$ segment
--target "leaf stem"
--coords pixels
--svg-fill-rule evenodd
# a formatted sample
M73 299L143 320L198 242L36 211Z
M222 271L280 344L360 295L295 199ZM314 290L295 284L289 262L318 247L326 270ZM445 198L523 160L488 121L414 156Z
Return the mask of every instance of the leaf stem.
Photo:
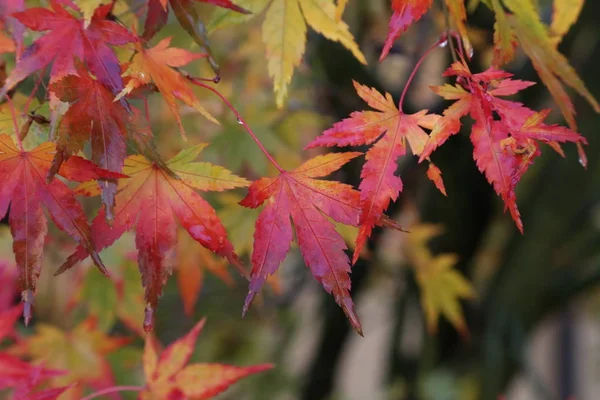
M197 78L184 74L184 75L191 83L209 90L218 96L235 115L237 118L238 123L242 125L258 146L263 153L279 172L284 172L284 170L277 162L264 146L260 140L255 134L234 106L218 91L214 88L204 83Z
M137 386L115 386L107 388L98 391L93 393L81 399L82 400L90 400L107 394L126 391L133 391L138 392L142 391L145 387Z
M425 52L420 58L413 69L406 83L402 92L400 100L398 104L398 108L402 113L403 109L403 105L408 89L420 67L429 54L439 46L445 43L449 40L447 34L443 34L430 48L425 51Z

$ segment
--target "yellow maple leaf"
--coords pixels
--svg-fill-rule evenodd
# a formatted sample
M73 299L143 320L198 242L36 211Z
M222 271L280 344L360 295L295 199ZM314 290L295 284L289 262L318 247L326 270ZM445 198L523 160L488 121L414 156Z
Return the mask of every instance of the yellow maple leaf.
M576 130L575 114L573 105L563 85L564 84L572 88L588 101L595 111L600 112L600 106L571 65L566 57L558 51L550 36L547 26L541 21L538 10L531 0L504 0L503 4L514 15L508 15L504 12L499 0L486 0L487 5L492 5L496 15L496 35L500 37L503 44L501 50L506 55L500 59L503 63L511 60L514 52L506 53L514 35L532 62L541 79L556 101L571 129ZM571 10L575 15L565 16L565 20L555 23L559 32L566 31L578 13ZM498 32L498 29L504 29L503 33Z
M434 333L437 329L439 317L443 316L449 320L455 328L459 330L463 335L468 335L468 330L463 315L459 300L474 298L475 290L469 281L458 271L453 268L458 260L457 255L452 253L439 254L434 256L428 248L427 242L432 238L440 235L443 229L440 225L426 224L420 224L409 228L411 234L407 236L407 255L415 268L417 282L421 290L421 304L424 311L429 332Z
M465 23L467 16L464 0L445 0L445 2L449 12L449 15L459 34L464 44L465 51L469 54L473 53L473 48L471 43L468 37L467 30Z
M349 50L361 63L366 64L366 60L355 41L346 24L342 21L335 21L336 7L332 0L274 0L267 11L263 27L263 41L265 42L269 74L273 79L277 106L282 107L288 92L288 87L292 79L294 68L300 64L305 50L307 27L307 23L316 31L329 39L340 43Z
M336 21L341 21L342 17L343 14L348 3L348 0L339 0L337 1L336 12L336 16L335 14Z
M495 14L496 21L494 27L494 64L499 66L507 63L513 60L515 56L515 49L517 45L517 39L513 30L508 21L508 19L503 7L499 0L491 0L491 7Z
M252 11L254 15L258 15L266 8L265 18L262 27L262 36L266 49L269 75L273 80L277 106L282 107L287 96L294 70L300 63L305 50L308 26L328 39L340 43L349 50L361 63L366 64L366 60L350 31L348 26L341 18L346 1L338 1L336 6L333 0L274 0L270 2L266 0L239 0L237 4ZM209 31L240 22L247 21L252 16L241 16L227 10L216 10L208 27Z
M556 47L573 24L576 22L583 8L584 2L586 0L554 0L552 22L550 26L550 31L552 35L552 40Z

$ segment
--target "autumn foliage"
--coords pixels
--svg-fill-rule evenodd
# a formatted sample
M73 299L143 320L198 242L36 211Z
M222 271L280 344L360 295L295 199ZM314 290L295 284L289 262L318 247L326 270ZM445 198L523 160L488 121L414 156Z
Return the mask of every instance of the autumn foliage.
M295 241L310 273L335 300L358 333L364 332L351 297L351 267L364 255L375 226L403 230L385 211L403 193L404 183L398 173L399 160L413 156L428 163L426 175L445 197L444 173L430 160L433 153L461 130L468 131L476 166L501 199L519 231L525 232L514 189L545 146L563 156L562 144L575 144L584 167L586 139L577 132L574 107L565 85L584 97L596 112L600 107L557 46L581 10L562 15L569 2L555 0L555 13L549 27L542 22L532 0L481 0L495 15L492 64L485 71L471 71L472 46L464 0L443 0L446 27L440 30L440 40L423 52L399 99L355 81L356 94L368 105L296 147L285 164L271 154L275 145L264 143L235 105L252 110L248 100L236 101L236 89L229 88L209 39L199 4L215 6L209 27L214 30L263 17L260 30L266 58L263 63L274 90L272 116L282 108L293 90L292 79L305 54L308 28L341 45L361 63L376 62L363 54L343 16L347 1L279 0L147 0L137 12L122 13L125 1L49 0L30 6L19 0L7 0L1 9L0 51L7 61L0 94L2 111L9 119L0 132L0 215L9 225L23 306L0 309L0 338L15 339L10 349L0 352L0 389L13 388L14 399L54 399L66 392L81 397L90 388L100 393L115 384L104 356L127 344L127 339L106 336L97 326L117 318L135 328L137 318L150 333L164 285L176 268L191 280L179 279L188 314L197 298L201 276L184 265L190 251L198 251L213 272L230 263L250 282L243 314L280 267ZM129 307L102 319L91 316L67 332L40 323L33 334L21 340L14 328L21 311L29 324L44 251L48 244L49 221L73 240L70 254L55 269L56 274L78 269L88 257L106 277L96 276L76 295L85 298L87 285L109 285L119 298L128 298ZM151 333L146 337L142 363L147 385L137 389L142 399L210 398L245 376L272 368L266 364L249 367L188 363L204 321L197 323L188 334L162 351ZM442 230L426 225L416 227L412 235L412 253L428 324L432 334L443 315L463 334L468 332L458 300L473 297L472 285L453 267L457 260L452 254L432 255L426 242ZM263 171L217 165L202 159L211 146L184 125L182 114L199 113L206 129L217 129L224 121L222 108L235 114L237 135L247 135L271 166ZM443 75L449 82L430 88L448 104L440 115L424 110L408 113L403 109L405 97L423 60L440 47L448 48L452 59ZM532 85L502 69L520 49L527 55L559 108L569 127L548 122L552 110L534 110L512 98ZM245 195L232 209L254 222L249 268L215 206L213 193L243 188ZM434 9L432 0L392 0L388 32L378 61L383 61L406 30ZM135 253L122 258L123 269L116 279L99 254L132 231ZM149 102L158 97L166 106L171 142L179 142L179 153L155 141L156 114L150 112ZM159 37L171 14L200 50L193 51L171 45L173 37ZM361 182L356 188L341 181L339 170L349 163L362 163ZM64 343L63 352L75 351L68 359L43 357L42 348ZM131 288L129 267L137 262L144 294ZM342 147L351 151L299 155L302 144L307 149ZM211 77L197 76L185 70L193 62L203 63ZM339 231L340 225L358 228L353 241ZM70 340L89 350L91 355L83 360ZM101 197L92 208L84 197ZM206 101L208 97L222 102L218 106Z

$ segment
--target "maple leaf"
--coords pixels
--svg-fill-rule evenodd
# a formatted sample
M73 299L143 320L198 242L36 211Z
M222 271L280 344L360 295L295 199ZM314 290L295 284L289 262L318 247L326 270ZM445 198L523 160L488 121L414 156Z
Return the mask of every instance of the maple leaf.
M62 101L72 103L60 122L60 127L58 133L56 163L64 158L83 150L85 143L91 140L92 160L107 171L120 172L126 155L125 135L130 124L130 117L126 110L118 103L113 102L114 96L101 82L91 78L85 70L78 66L78 75L68 75L51 85L49 89ZM100 184L102 191L102 199L108 220L112 222L117 186L117 180L103 180Z
M516 203L515 187L529 166L540 153L539 146L536 140L547 144L562 154L559 143L571 142L581 144L587 144L585 138L570 129L556 125L548 125L543 122L551 110L536 112L519 103L502 99L497 96L513 95L535 83L511 79L512 74L492 68L477 74L472 74L465 63L456 62L443 75L448 76L458 76L462 84L438 86L432 89L439 95L448 100L455 100L454 104L444 111L444 115L432 131L428 140L421 154L420 161L426 158L439 146L460 129L460 119L468 114L475 120L470 136L474 147L474 157L478 168L493 186L496 192L503 200L519 230L523 231L523 226Z
M277 178L263 178L251 184L247 195L239 204L249 208L255 208L267 202L256 223L252 260L251 280L244 307L244 314L269 275L275 273L287 254L292 240L292 220L295 227L299 247L305 262L313 275L334 298L347 315L353 327L360 333L362 329L349 292L351 284L349 277L350 267L349 260L345 252L347 248L342 237L338 234L326 215L338 222L350 225L356 225L358 218L358 193L351 186L334 181L328 181L313 179L328 175L362 153L350 152L348 153L333 153L313 158L292 171L283 170Z
M513 60L515 56L515 51L518 41L514 31L511 26L502 4L499 0L489 0L491 4L491 7L495 14L494 37L494 57L493 64L497 66L503 65Z
M178 238L177 263L177 280L183 303L185 313L189 316L193 315L194 307L198 299L203 285L204 277L204 270L210 272L230 287L235 283L227 269L227 264L225 260L221 259L217 259L213 253L203 247L194 246L190 237L181 230L179 230Z
M198 363L187 365L193 353L197 338L204 325L204 318L194 326L188 334L174 342L159 354L158 346L153 336L149 335L146 340L143 357L143 365L146 378L146 384L140 395L140 400L171 399L208 399L224 391L232 384L249 375L264 371L272 368L272 364L264 364L247 367L238 367L224 364Z
M130 78L126 86L119 94L115 100L119 99L133 90L143 85L153 82L171 110L175 117L183 137L186 137L175 100L179 100L198 111L211 121L218 124L217 120L203 108L195 95L188 82L183 75L170 67L181 67L196 59L207 56L203 54L195 54L183 49L169 47L171 37L162 40L155 46L147 50L139 43L135 44L137 51L126 73Z
M105 220L105 212L103 208L93 221L91 228L97 251L108 247L127 231L135 227L136 235L137 258L145 290L146 308L145 329L152 330L152 316L165 282L172 271L177 241L175 217L197 243L240 266L239 261L227 237L225 229L218 218L214 209L194 190L209 191L221 191L233 188L248 186L249 181L234 175L224 168L207 163L194 161L207 144L199 144L181 152L166 163L167 167L176 173L180 179L174 178L154 163L139 155L131 156L125 160L123 171L129 178L119 180L119 190L116 197L115 218L111 228ZM87 257L85 249L80 246L60 268L57 273L61 273ZM83 184L77 189L78 193L90 196L99 194L95 184Z
M429 136L422 128L432 129L440 117L424 110L414 114L406 114L397 108L390 94L386 93L385 97L375 89L353 82L358 95L377 111L353 112L348 119L342 120L313 140L307 147L326 146L353 146L374 144L366 154L366 161L361 172L360 197L360 227L353 258L353 264L357 259L373 228L383 216L390 202L396 200L403 187L401 179L395 175L398 158L406 154L408 143L414 155L420 155ZM439 189L444 193L441 174L436 174L434 169L429 175Z
M432 4L432 0L393 0L391 5L393 13L389 23L388 35L384 44L382 52L380 56L380 61L384 60L393 46L393 42L411 25L418 20L428 11Z
M14 13L13 16L31 30L38 31L51 31L36 41L26 49L9 76L0 94L1 98L17 84L26 77L50 64L54 60L50 74L52 82L70 74L76 74L74 62L76 58L84 61L92 73L115 94L123 89L123 83L120 75L121 71L118 59L109 46L121 45L138 41L137 37L115 22L105 19L112 8L110 4L97 8L88 26L85 28L86 21L74 17L55 0L50 0L52 10L38 7L30 8L22 12Z
M464 50L466 54L470 57L473 52L472 45L469 40L467 30L465 23L467 17L467 13L464 0L445 0L445 3L448 10L449 17L456 28L461 40L464 45Z
M468 336L468 330L465 323L459 300L474 298L475 290L471 284L460 272L453 269L458 260L457 255L452 253L433 255L427 246L427 242L432 238L441 234L442 230L439 225L427 224L420 224L410 228L411 235L407 235L407 255L411 261L416 272L416 278L421 290L421 305L425 313L429 333L435 333L440 316L446 317L463 335Z
M239 4L253 11L251 16L238 14L222 9L215 12L209 26L209 32L230 25L246 21L255 16L260 15L266 9L265 18L262 25L262 38L266 48L269 75L273 80L277 106L281 109L288 94L288 88L292 80L294 69L300 64L306 45L307 25L328 39L340 43L349 50L361 63L366 64L366 60L355 41L346 23L340 19L344 1L334 4L334 0L240 0Z
M54 326L43 324L36 325L36 333L25 338L14 346L11 350L16 355L28 356L35 363L43 363L46 367L69 372L58 376L54 376L49 379L52 386L63 386L76 382L80 384L73 387L61 398L68 399L80 399L85 385L98 389L113 385L114 379L106 355L118 349L129 342L128 338L110 337L96 328L96 322L93 318L89 318L69 331L64 331Z
M316 31L330 40L338 42L348 49L361 63L366 64L366 60L355 41L347 25L342 21L336 21L336 7L331 0L274 0L268 7L262 29L262 34L266 47L266 53L268 61L268 71L274 82L274 89L278 107L282 107L288 91L288 87L292 79L294 68L300 64L305 50L307 29L307 23Z
M559 44L571 27L577 20L584 6L585 0L555 0L553 3L553 7L552 22L550 27L550 31L552 36L552 40L555 46Z
M43 204L57 227L68 234L79 243L84 252L91 255L94 262L103 272L105 268L95 250L89 226L81 205L77 201L73 193L64 183L57 179L47 182L45 177L49 174L55 151L55 144L45 143L30 151L19 150L8 135L0 135L0 219L6 216L10 204L9 222L13 239L13 248L19 272L23 300L26 304L25 311L26 323L31 317L31 307L37 279L41 270L43 246L47 231L47 222L42 209ZM101 178L113 179L124 175L102 170L91 162L74 155L61 165L58 174L68 179L81 182Z

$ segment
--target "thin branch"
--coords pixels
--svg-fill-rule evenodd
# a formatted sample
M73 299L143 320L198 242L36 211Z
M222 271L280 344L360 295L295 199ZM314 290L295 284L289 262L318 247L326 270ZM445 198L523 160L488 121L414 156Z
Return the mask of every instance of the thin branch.
M260 140L255 134L234 106L218 91L214 88L204 83L199 79L188 75L184 73L183 76L187 79L192 83L203 88L207 89L217 95L235 115L237 118L238 123L242 125L258 146L263 153L279 172L284 172L284 170L277 162L264 146Z
M416 64L411 73L406 83L402 92L400 100L398 106L398 108L402 113L403 109L403 103L409 87L413 80L420 67L429 54L438 47L444 44L448 41L448 37L445 33L424 53Z

